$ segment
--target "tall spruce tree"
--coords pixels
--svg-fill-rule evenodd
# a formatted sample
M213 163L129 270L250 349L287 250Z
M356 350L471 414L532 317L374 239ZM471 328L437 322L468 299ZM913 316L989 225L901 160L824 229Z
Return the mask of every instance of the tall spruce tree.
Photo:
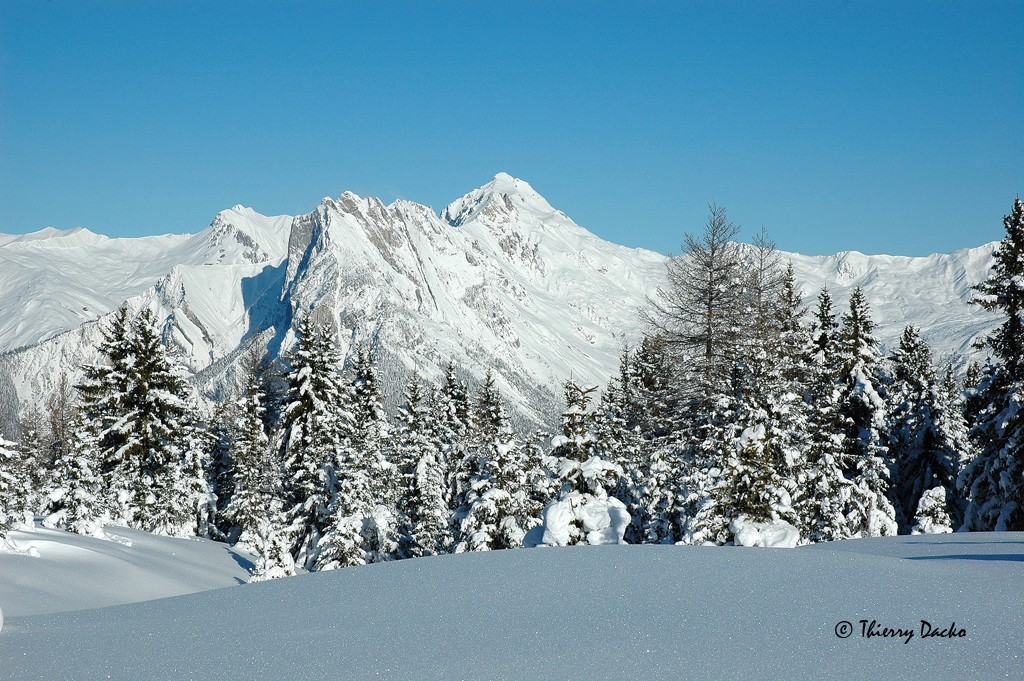
M844 432L846 448L843 459L844 472L854 486L847 508L847 517L855 536L882 536L895 535L897 531L895 511L889 499L890 477L888 448L884 438L886 415L884 392L885 379L878 342L874 334L875 327L862 289L857 287L851 295L848 312L843 316L839 339L839 357L841 372L838 383L840 426Z
M1024 204L1018 196L1010 214L1004 217L1005 235L994 253L994 264L988 278L976 288L978 295L971 301L988 310L997 310L1003 317L1003 322L984 342L992 351L995 358L978 390L977 400L982 406L974 416L974 425L971 434L978 448L978 455L966 465L957 483L967 498L963 528L972 531L995 530L1024 530L1024 408L1024 316Z
M288 526L289 549L297 565L311 569L317 564L318 544L331 521L331 511L337 489L336 466L338 455L344 455L344 443L352 428L352 417L349 407L351 401L340 374L340 359L331 334L324 328L316 328L309 317L304 317L295 328L296 346L290 354L277 446L278 455L283 467L284 516Z
M241 362L244 380L241 392L233 401L232 408L225 410L229 423L230 455L226 457L227 467L221 487L227 488L230 481L230 495L223 511L227 537L233 541L253 547L260 556L266 554L271 532L281 513L282 497L280 467L263 421L268 397L265 392L263 372L268 370L252 350Z
M478 392L474 412L475 429L472 433L470 455L475 462L472 475L469 479L463 504L456 512L458 533L455 552L507 549L521 546L525 531L525 513L527 506L527 475L524 451L512 432L504 412L499 391L492 374L488 373Z
M838 540L854 536L847 514L849 504L854 495L854 485L844 474L847 446L847 436L840 409L838 383L841 376L839 330L830 293L824 287L819 293L811 332L812 350L807 400L808 412L808 430L802 465L797 478L799 483L796 506L801 535L812 542Z
M890 453L894 468L893 498L901 533L908 533L917 524L916 515L925 494L929 494L928 511L934 516L938 511L935 505L940 496L943 501L943 511L951 518L958 514L954 502L956 496L955 481L960 453L967 450L966 426L932 362L930 349L917 328L907 326L891 359L893 382L889 389L891 407L887 427Z
M194 510L197 499L191 484L195 471L186 463L188 426L186 419L190 392L179 371L169 360L157 329L157 321L151 310L143 309L132 322L125 306L115 313L99 347L106 362L84 367L85 378L78 388L82 397L83 425L91 432L81 435L82 439L94 438L99 454L99 468L104 480L105 504L110 520L154 532L175 535L195 534Z
M23 497L19 492L19 488L23 485L23 481L19 478L18 469L20 454L17 449L17 443L6 440L0 433L0 546L11 528L15 525L24 521L27 509L23 508L22 501Z
M412 374L403 392L404 402L399 411L397 434L394 441L395 456L401 481L399 503L401 554L405 557L416 557L444 553L449 543L448 522L450 513L445 495L447 472L442 466L433 411L417 374Z

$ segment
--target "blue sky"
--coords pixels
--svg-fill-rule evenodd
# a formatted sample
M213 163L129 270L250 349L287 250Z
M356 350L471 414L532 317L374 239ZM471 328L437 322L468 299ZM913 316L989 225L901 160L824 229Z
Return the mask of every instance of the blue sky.
M113 236L199 231L222 209L240 202L266 214L299 214L344 191L443 206L503 170L528 181L554 205L604 239L676 253L684 232L700 232L711 200L726 207L747 238L763 226L782 249L818 255L844 249L916 255L978 245L1002 236L1001 218L1024 187L1024 67L1019 38L1024 2L682 2L350 3L30 2L0 1L0 233L82 225Z

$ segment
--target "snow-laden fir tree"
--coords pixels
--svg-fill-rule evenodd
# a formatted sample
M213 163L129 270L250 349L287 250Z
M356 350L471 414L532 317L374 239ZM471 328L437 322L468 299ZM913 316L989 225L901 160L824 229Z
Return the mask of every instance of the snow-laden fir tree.
M79 391L82 419L77 422L88 430L97 447L99 471L102 476L103 503L112 522L127 523L132 519L135 493L134 485L141 475L141 459L127 455L125 447L128 439L127 426L130 413L130 365L134 362L130 346L132 333L130 316L127 306L123 306L114 312L106 328L101 329L102 337L97 350L102 359L99 363L83 365L83 380L75 387Z
M243 384L239 395L232 400L232 405L222 412L229 420L227 438L230 443L230 453L224 458L228 466L222 478L230 483L231 493L222 513L227 537L232 541L251 547L259 554L264 553L274 519L280 516L282 501L280 467L264 424L267 400L262 373L267 370L253 350L241 362Z
M943 486L939 486L926 491L922 494L914 515L914 523L909 533L914 535L950 533L954 531L954 522L951 517L948 509L955 506L950 490Z
M847 445L847 437L840 409L838 382L842 374L840 354L838 326L830 293L823 287L818 296L811 333L812 353L807 399L808 413L807 435L802 464L798 472L799 487L795 501L801 535L811 542L839 540L855 536L847 517L847 510L854 495L854 485L844 474Z
M43 413L33 408L23 410L20 419L20 430L17 442L20 455L18 465L17 475L22 482L17 492L21 497L19 505L35 514L45 505L42 499L45 495L45 482L51 471L53 463L51 433Z
M993 351L994 357L977 392L977 400L982 406L973 416L975 422L971 434L978 448L977 456L966 465L957 482L958 487L967 498L963 529L970 531L1024 531L1024 394L1024 203L1017 197L1011 212L1003 221L1006 234L995 251L993 268L988 278L977 287L977 296L971 301L988 310L997 310L1003 317L1003 323L984 342Z
M237 533L232 522L225 513L234 493L233 472L235 468L233 458L235 446L234 431L236 400L228 397L216 403L212 417L207 427L208 451L208 465L206 471L206 477L210 492L214 501L212 511L214 522L210 529L211 538L232 543L237 540Z
M624 470L612 494L626 505L631 517L631 524L626 533L626 540L630 543L641 543L648 518L645 512L648 493L647 481L649 477L648 449L642 437L637 396L637 375L634 370L633 353L625 348L621 355L618 375L611 378L606 389L603 393L596 413L595 433L599 449L609 452L610 459Z
M17 444L6 439L0 433L0 547L5 539L7 532L13 527L31 519L30 512L24 506L24 495L20 493L19 488L25 483L20 478L18 474L20 454L17 449Z
M453 540L458 532L457 509L464 507L470 481L476 473L476 459L471 454L469 445L474 426L468 387L465 381L457 377L454 364L450 362L446 367L444 381L435 393L433 403L437 438L441 448L438 453L441 468L448 473L445 496L449 511L450 530Z
M327 329L316 327L308 316L297 324L295 349L288 356L287 382L277 440L278 455L283 467L284 514L288 527L289 549L297 565L311 570L317 562L318 544L332 521L331 509L335 502L337 483L335 468L339 455L343 456L347 438L352 430L351 400L340 372L340 359L332 335Z
M455 513L457 531L455 552L495 550L520 547L526 531L526 513L529 506L527 490L528 473L525 468L526 458L524 449L515 436L504 413L500 394L489 371L477 395L474 413L475 430L472 434L469 456L475 463L471 468L474 472L468 480L463 504Z
M111 520L149 531L174 535L194 535L197 498L195 466L188 462L190 437L187 419L189 390L180 370L171 364L157 330L157 320L149 309L142 310L134 321L130 321L126 306L116 312L99 348L106 362L84 367L85 378L79 388L82 399L83 423L96 440L104 483L105 505Z
M885 440L886 406L884 395L885 377L883 373L882 360L868 306L862 289L857 287L851 296L847 313L843 315L839 338L839 357L841 372L838 383L838 406L846 447L843 460L844 473L854 484L846 515L854 536L889 536L897 533L895 511L889 499L890 477L888 450Z
M901 532L906 533L914 527L918 510L925 494L929 494L929 513L935 514L932 507L938 499L953 501L955 497L955 482L960 454L968 450L966 425L958 408L951 401L953 397L938 374L932 362L930 349L915 326L907 326L902 334L899 345L891 356L892 382L889 389L888 445L894 468L893 497ZM948 518L956 514L955 505L944 509ZM934 491L938 488L946 491L941 494Z
M796 524L798 520L793 500L799 486L798 473L804 466L808 412L805 396L808 388L805 379L809 362L809 338L801 329L802 305L791 266L784 271L773 245L763 234L754 242L747 287L750 297L750 328L741 360L736 369L735 403L731 426L724 434L728 447L722 454L722 472L719 483L712 489L721 519L730 529L734 520Z
M415 557L445 553L449 544L449 509L446 497L447 471L443 468L433 411L417 374L413 374L407 383L403 395L404 401L399 410L397 433L394 439L394 459L397 463L400 479L399 511L401 556Z
M335 462L339 487L333 517L349 517L361 520L362 551L366 562L380 562L397 557L399 540L397 516L398 478L397 468L386 456L390 448L391 428L383 403L379 373L369 345L363 344L357 348L351 363L352 380L351 384L353 429L344 455Z
M103 524L107 520L103 494L103 478L100 472L101 456L97 436L79 414L70 428L71 440L57 452L48 489L47 505L45 512L44 524L88 536L103 537Z
M624 543L624 535L632 521L623 502L608 493L617 488L623 475L623 469L611 461L609 453L600 449L595 434L595 416L589 405L596 388L585 388L570 380L565 386L566 408L562 416L562 435L552 439L552 450L546 464L552 469L552 477L561 483L556 498L544 508L541 525L532 532L536 539L527 542L550 545Z
M689 454L685 441L692 418L687 424L679 391L675 386L685 384L693 378L690 374L676 369L678 361L683 367L690 366L683 354L670 355L667 343L663 336L645 336L633 354L631 370L628 375L633 381L632 404L627 403L625 409L630 423L634 423L640 437L639 469L635 471L625 470L630 486L628 496L615 495L626 503L632 519L632 541L648 543L676 543L681 537L682 473L685 469L684 460Z
M196 533L196 513L206 494L198 449L201 445L189 404L190 391L179 370L171 364L157 330L157 322L151 310L143 309L132 325L129 404L125 433L127 437L122 453L123 457L140 459L140 477L133 486L133 514L135 525L148 531L177 536L188 536Z

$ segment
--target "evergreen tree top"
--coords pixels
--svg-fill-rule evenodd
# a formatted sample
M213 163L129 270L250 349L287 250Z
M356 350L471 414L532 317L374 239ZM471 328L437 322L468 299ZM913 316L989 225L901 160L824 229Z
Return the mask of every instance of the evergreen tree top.
M979 295L972 299L970 303L979 305L988 311L998 309L1006 315L1006 320L985 342L1000 360L1005 370L1013 380L1021 380L1024 376L1024 202L1017 196L1010 214L1004 217L1003 222L1006 234L993 254L995 262L988 279L975 287Z

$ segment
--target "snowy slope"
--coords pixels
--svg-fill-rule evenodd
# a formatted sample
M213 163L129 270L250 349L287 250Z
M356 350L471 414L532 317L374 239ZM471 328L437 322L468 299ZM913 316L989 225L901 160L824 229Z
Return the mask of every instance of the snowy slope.
M30 345L0 360L22 400L40 402L61 374L93 359L100 332L96 322L126 299L133 310L149 306L164 323L164 335L176 360L203 376L208 387L221 381L240 345L258 334L276 353L289 348L288 325L295 315L311 314L335 326L345 350L361 340L375 342L392 396L413 368L433 380L449 360L473 383L494 369L499 388L531 421L542 421L560 404L560 384L570 377L582 383L602 384L615 372L622 346L636 341L643 331L637 311L664 281L666 256L605 242L573 222L523 181L503 173L440 211L405 200L387 204L347 192L335 199L326 198L308 215L266 217L240 205L221 213L199 234L110 240L83 230L48 230L20 237L0 236L0 351ZM971 353L970 342L992 328L994 316L967 305L972 286L987 277L993 244L945 255L911 258L843 253L822 258L789 254L810 306L821 285L830 286L840 312L854 286L864 286L884 344L893 345L906 323L919 325L939 356Z
M791 550L666 546L614 546L530 549L426 558L354 568L117 607L37 616L10 616L0 634L0 679L220 679L259 678L518 679L578 678L647 679L991 679L1024 677L1024 654L1020 646L1024 534L1004 533L881 538L818 545ZM872 619L882 627L912 629L912 638L863 637ZM963 638L921 638L921 619L938 629L963 630ZM837 637L845 621L851 624L851 636Z
M37 526L30 531L23 528L9 532L6 541L0 540L0 606L6 618L95 608L167 597L245 583L253 566L251 555L240 549L204 539L183 539L164 537L126 528L108 526L105 531L109 539L97 539Z

